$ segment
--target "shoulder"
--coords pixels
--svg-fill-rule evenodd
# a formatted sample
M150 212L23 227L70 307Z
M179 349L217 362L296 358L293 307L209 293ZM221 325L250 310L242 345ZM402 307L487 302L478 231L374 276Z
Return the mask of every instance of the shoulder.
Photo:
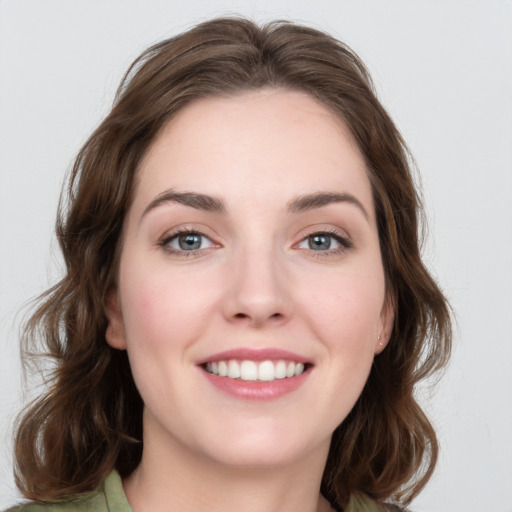
M15 506L7 510L6 512L108 512L108 509L104 499L97 492L71 499L59 501L45 502L29 502Z
M47 502L29 502L9 508L6 512L132 512L124 493L120 477L116 472L112 472L103 483L96 491L84 494L67 500Z
M352 496L348 506L344 512L408 512L407 510L397 505L380 503L363 494L358 494Z

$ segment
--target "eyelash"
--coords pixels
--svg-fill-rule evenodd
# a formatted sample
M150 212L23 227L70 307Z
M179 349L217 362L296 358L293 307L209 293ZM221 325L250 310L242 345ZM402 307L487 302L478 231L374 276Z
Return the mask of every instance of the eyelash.
M317 236L326 236L335 240L339 245L339 247L333 249L319 250L307 249L311 256L316 257L326 257L334 255L338 255L345 252L353 247L353 243L348 237L341 234L333 228L332 230L322 230L313 232L302 238L299 244L306 242L310 239Z
M181 229L175 232L174 232L168 236L166 236L157 244L161 247L169 254L174 255L190 257L204 251L209 248L202 248L189 250L179 249L172 248L170 244L173 240L177 240L181 235L194 235L207 240L213 245L215 245L211 238L206 235L198 230L190 229Z
M334 230L324 230L311 233L301 239L294 247L308 241L314 237L321 236L326 236L336 241L340 246L334 249L316 250L310 248L306 249L312 257L326 257L346 252L353 247L353 243L347 237L342 235L338 231ZM182 235L194 235L207 240L214 246L215 244L207 235L197 230L191 229L181 229L163 238L158 244L161 247L169 254L189 257L194 256L210 248L211 247L187 250L183 249L176 249L170 246L171 242L178 239Z

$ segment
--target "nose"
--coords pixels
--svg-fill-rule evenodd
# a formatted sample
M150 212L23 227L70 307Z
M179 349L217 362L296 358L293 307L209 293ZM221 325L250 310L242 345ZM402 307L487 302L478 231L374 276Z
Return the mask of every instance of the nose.
M286 323L291 315L291 306L290 291L283 265L271 250L265 251L245 251L237 257L236 261L230 262L223 304L223 314L228 321L245 324L255 327L261 327L268 324L277 325Z

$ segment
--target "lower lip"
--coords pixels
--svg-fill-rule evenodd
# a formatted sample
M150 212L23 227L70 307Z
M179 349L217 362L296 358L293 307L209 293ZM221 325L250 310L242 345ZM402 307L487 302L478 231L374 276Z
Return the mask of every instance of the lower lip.
M247 381L225 377L221 377L217 375L201 370L211 384L221 391L236 398L250 400L274 400L295 391L308 379L311 369L311 367L299 376L281 379L277 379L273 381Z

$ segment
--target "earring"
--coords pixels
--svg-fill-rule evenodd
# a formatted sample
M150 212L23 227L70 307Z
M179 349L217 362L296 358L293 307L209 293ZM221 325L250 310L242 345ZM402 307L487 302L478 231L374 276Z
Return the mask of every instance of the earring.
M381 348L383 345L383 341L379 341L381 340L381 335L378 336L378 340L379 342L378 344Z

